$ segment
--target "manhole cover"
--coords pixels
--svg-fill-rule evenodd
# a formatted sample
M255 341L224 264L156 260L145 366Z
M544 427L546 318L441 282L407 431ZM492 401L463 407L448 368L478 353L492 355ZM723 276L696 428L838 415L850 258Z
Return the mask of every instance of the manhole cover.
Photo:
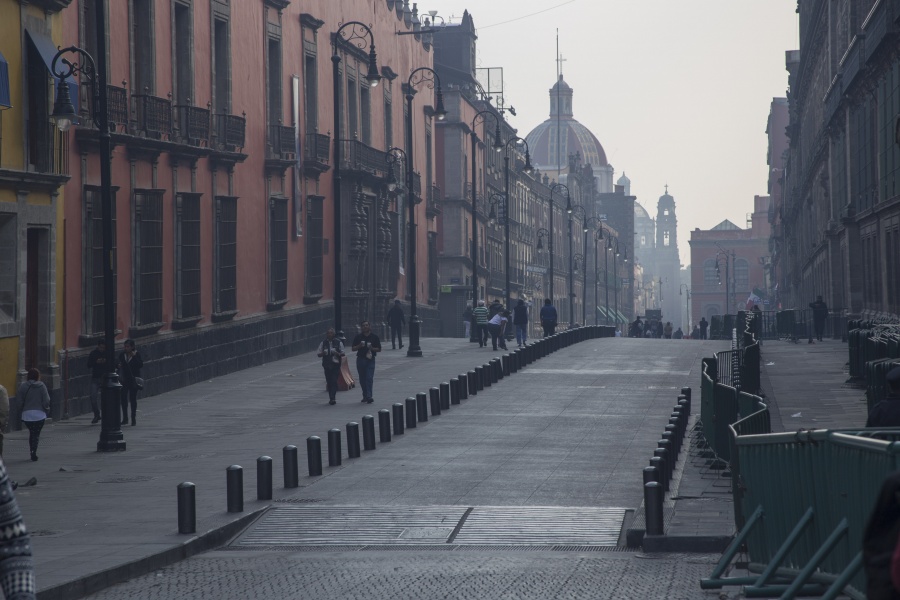
M107 484L108 483L124 483L143 482L150 481L155 479L154 477L146 476L134 476L130 477L114 478L104 480L100 480L95 483Z

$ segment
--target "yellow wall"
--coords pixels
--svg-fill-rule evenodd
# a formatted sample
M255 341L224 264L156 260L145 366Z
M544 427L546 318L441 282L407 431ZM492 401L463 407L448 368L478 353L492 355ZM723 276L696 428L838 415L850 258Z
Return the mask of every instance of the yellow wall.
M19 344L18 337L13 337L9 338L0 338L0 384L5 386L10 396L16 395L16 379L18 368L18 356Z
M24 113L22 103L22 45L20 23L20 3L16 0L0 0L0 50L9 64L10 93L12 108L0 111L2 122L2 145L0 149L0 167L20 170L24 168L23 149Z

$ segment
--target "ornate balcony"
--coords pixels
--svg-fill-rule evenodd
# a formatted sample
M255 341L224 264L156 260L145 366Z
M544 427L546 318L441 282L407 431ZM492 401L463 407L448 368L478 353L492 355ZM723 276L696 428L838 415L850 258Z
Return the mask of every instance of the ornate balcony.
M218 150L229 152L238 152L243 149L245 142L246 121L245 116L239 116L227 114L216 114L216 146Z
M315 176L328 170L330 165L331 139L329 135L317 133L307 133L305 136L305 143L303 155L303 168L306 173Z
M341 148L342 169L382 178L386 177L389 166L385 159L385 152L369 146L358 140L340 140Z
M426 212L429 217L438 216L442 211L442 202L443 200L440 188L433 184L428 190L426 202Z
M132 99L136 121L136 130L143 133L147 138L160 139L171 137L173 127L171 98L161 98L147 94L132 95Z
M208 145L210 136L210 109L187 105L177 105L176 108L178 116L179 128L179 140L180 142L196 146Z
M296 153L295 131L293 126L286 126L280 124L276 125L270 125L268 132L267 158L291 161L295 159Z

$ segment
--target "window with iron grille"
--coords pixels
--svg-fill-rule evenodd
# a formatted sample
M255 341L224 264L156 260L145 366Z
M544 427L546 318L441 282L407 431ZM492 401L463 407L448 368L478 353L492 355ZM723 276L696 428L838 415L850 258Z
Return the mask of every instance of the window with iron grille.
M163 247L162 232L163 190L135 190L134 199L134 278L135 325L157 324L162 322L162 253Z
M269 239L269 274L270 290L269 297L271 303L283 303L287 298L287 258L288 236L287 198L270 198Z
M267 79L267 99L268 121L270 126L280 125L283 117L282 110L282 51L281 40L269 37L268 42L268 54L267 58L268 62Z
M370 89L366 86L360 87L360 102L361 124L361 139L364 144L371 145L372 141L371 120L371 100Z
M82 240L84 253L83 268L83 316L84 322L83 331L86 336L104 333L104 309L103 262L104 258L103 247L101 188L94 186L85 186L83 192L84 219ZM115 257L116 243L116 206L115 197L116 187L111 191L112 227L112 250ZM117 277L114 263L113 268L113 289L117 289Z
M176 228L175 232L176 254L176 313L178 318L184 319L201 315L200 298L200 204L201 194L193 193L181 193L176 195Z
M707 259L704 263L703 267L704 271L704 287L708 289L717 287L720 283L720 274L717 270L716 265L716 261L713 259Z
M307 213L306 296L310 298L321 296L323 292L323 219L324 196L308 196L306 205Z
M173 54L173 72L175 99L175 105L187 105L191 104L193 81L193 66L192 21L191 6L177 0L173 5L173 17L174 27L172 32Z
M358 87L356 79L348 76L347 85L347 103L349 135L348 139L359 139L360 135L359 126Z
M133 94L153 94L155 90L154 32L155 34L153 0L132 0L131 14L132 18L132 46L133 50L132 59L134 78L131 88Z
M742 290L740 291L749 290L749 264L747 260L743 259L737 259L734 263L734 290L731 291Z
M393 128L392 105L392 96L391 85L389 81L384 81L383 85L384 105L384 112L383 116L385 148L388 149L393 146Z
M231 109L231 64L229 32L229 15L217 10L213 19L212 40L212 50L214 63L213 76L213 101L214 113L218 115L229 114ZM214 8L219 5L213 4Z
M236 243L237 197L227 196L216 196L216 219L214 249L215 268L214 275L215 292L214 297L214 312L219 313L232 312L236 310Z
M306 128L306 133L314 133L318 131L318 97L317 74L317 56L308 52L305 55L305 63L303 84L304 88L304 109Z

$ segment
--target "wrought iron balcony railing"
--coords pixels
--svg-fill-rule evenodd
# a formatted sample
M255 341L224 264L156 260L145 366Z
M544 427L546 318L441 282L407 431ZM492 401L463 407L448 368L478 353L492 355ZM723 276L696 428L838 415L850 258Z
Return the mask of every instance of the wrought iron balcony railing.
M294 127L279 124L269 126L269 137L267 147L267 157L285 160L291 160L295 158L296 152L296 144L295 140Z
M303 155L303 159L304 167L312 170L321 172L325 171L329 168L331 147L331 139L329 135L318 133L307 133L305 136L305 143Z
M219 150L234 152L242 150L245 143L246 121L245 115L241 116L226 114L216 114L216 144Z
M432 185L428 189L426 209L430 214L436 215L441 213L442 209L442 203L443 199L440 188L436 185Z
M151 138L160 139L171 136L173 127L171 99L158 97L147 94L133 95L132 99L136 121L136 129Z
M176 108L178 116L179 128L179 138L182 142L193 145L199 146L204 143L208 144L210 136L210 109L187 105L177 105Z
M385 152L369 146L358 140L340 140L341 150L342 168L345 169L364 172L386 178L389 166L385 158Z

